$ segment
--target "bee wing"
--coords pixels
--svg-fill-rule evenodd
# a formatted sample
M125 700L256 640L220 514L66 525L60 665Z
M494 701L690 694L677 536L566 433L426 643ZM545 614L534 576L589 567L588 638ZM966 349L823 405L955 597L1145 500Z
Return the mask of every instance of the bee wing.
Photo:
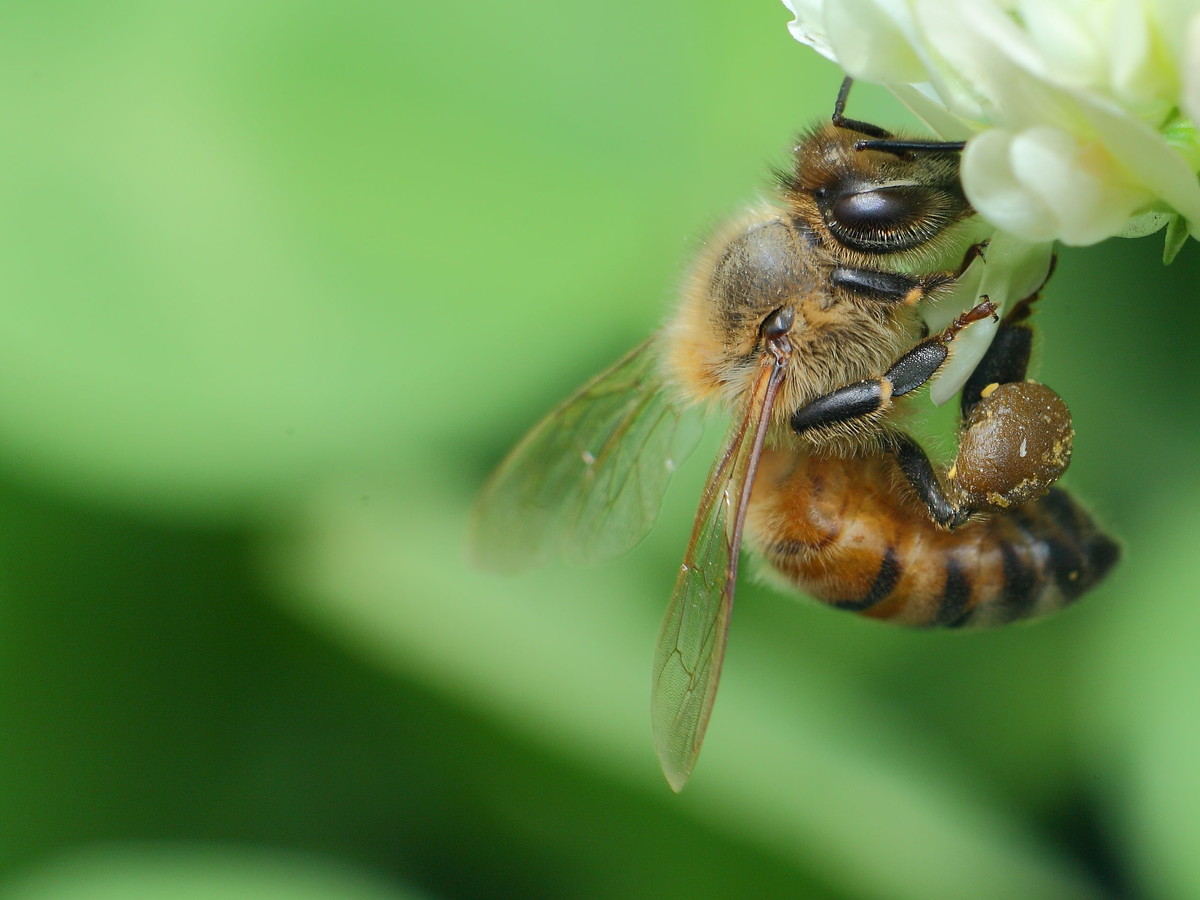
M486 485L476 506L472 539L475 559L484 567L502 571L521 569L557 552L578 563L610 558L628 551L644 537L657 517L669 478L678 463L693 450L700 436L700 422L684 416L668 396L657 367L656 341L651 338L592 380L547 415L507 456Z
M692 772L705 732L719 683L737 574L739 550L747 505L776 393L786 371L784 360L765 357L755 385L732 428L725 452L713 466L704 490L685 557L660 632L655 656L652 695L652 719L657 753L668 782L675 791L681 790Z

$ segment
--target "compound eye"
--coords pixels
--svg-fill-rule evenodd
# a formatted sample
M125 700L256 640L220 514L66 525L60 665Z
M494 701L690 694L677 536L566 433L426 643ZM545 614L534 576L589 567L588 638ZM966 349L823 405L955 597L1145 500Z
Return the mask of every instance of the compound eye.
M833 218L844 227L853 231L890 230L900 227L906 222L914 218L914 200L904 188L881 188L852 194L839 198L833 205L831 212Z
M929 241L955 219L955 206L964 205L938 189L917 184L870 188L842 193L824 204L824 218L833 236L847 248L870 253L886 253L907 250Z

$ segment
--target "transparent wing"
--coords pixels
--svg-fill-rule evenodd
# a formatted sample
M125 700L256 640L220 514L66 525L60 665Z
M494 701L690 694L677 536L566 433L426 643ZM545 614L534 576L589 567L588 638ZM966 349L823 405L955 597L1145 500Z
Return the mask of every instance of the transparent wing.
M654 339L640 345L553 410L508 455L486 485L476 507L472 538L474 557L481 566L497 570L518 570L557 553L579 563L610 558L632 549L645 535L657 517L669 478L678 464L694 449L701 432L700 423L691 416L684 417L668 397L657 369Z
M692 772L706 729L720 677L737 574L739 550L746 509L777 389L785 371L784 362L766 357L754 387L730 433L725 452L714 465L704 489L688 548L662 626L655 656L652 695L652 717L656 748L665 776L675 792L681 790Z

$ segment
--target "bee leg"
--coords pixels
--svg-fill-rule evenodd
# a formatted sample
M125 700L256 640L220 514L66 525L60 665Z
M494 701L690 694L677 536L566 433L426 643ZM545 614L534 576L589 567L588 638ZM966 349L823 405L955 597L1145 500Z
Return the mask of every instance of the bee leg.
M830 273L830 282L836 288L842 288L867 299L886 305L913 305L928 297L936 289L953 282L960 273L950 272L938 272L916 277L891 272L838 266Z
M958 436L958 455L948 478L954 495L983 509L1017 507L1045 495L1067 469L1071 458L1074 434L1069 408L1052 389L1026 378L1033 333L1029 320L1042 286L1014 306L1002 320L992 344L963 389L960 401L962 420ZM1055 266L1053 259L1047 277Z
M913 305L927 298L937 289L952 283L962 276L973 261L983 256L987 242L980 242L968 246L956 270L941 272L935 272L915 277L897 273L863 268L835 266L830 275L831 286L848 290L857 295L887 305Z
M987 239L972 244L967 247L958 268L954 273L954 278L956 279L961 277L975 260L984 258L986 249L991 240Z
M1057 257L1053 257L1045 279L1031 295L1021 300L1003 318L988 350L962 389L960 400L960 408L963 419L967 419L990 386L1025 380L1030 357L1033 334L1029 319L1033 311L1032 305L1039 297L1042 289L1056 266Z
M975 505L961 498L953 501L945 489L925 451L911 436L899 431L890 431L884 439L883 448L894 455L905 478L927 508L935 523L946 528L953 529L967 522L978 509Z
M790 418L791 428L799 434L812 429L863 418L876 418L892 406L892 398L906 394L920 387L933 376L949 357L949 346L959 331L971 323L995 314L995 306L986 298L974 308L960 315L942 331L921 341L893 363L884 376L849 384L821 396L795 411Z

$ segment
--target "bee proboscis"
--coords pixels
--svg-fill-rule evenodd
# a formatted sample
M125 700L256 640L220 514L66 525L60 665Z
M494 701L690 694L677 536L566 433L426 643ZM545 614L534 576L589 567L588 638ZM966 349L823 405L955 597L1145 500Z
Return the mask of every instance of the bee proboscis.
M778 201L753 208L710 241L698 258L670 324L553 410L503 461L479 498L473 537L477 559L493 568L519 568L555 551L579 561L613 556L630 549L650 530L675 463L693 448L698 434L683 412L691 406L722 406L734 414L725 447L709 474L655 651L652 714L657 752L672 789L681 790L694 767L715 697L726 643L743 534L779 580L838 608L906 625L955 627L998 624L1049 612L1076 598L1102 579L1118 558L1118 548L1067 493L1053 486L1069 464L1073 435L1070 413L1055 392L1026 378L1032 335L1029 319L1036 292L1006 311L990 349L962 391L958 457L943 473L895 420L904 400L943 368L962 329L999 312L985 297L935 335L923 328L919 305L952 285L983 249L970 241L972 212L958 181L959 143L905 139L842 115L850 80L845 81L832 121L803 135L794 148L792 168L779 175Z

